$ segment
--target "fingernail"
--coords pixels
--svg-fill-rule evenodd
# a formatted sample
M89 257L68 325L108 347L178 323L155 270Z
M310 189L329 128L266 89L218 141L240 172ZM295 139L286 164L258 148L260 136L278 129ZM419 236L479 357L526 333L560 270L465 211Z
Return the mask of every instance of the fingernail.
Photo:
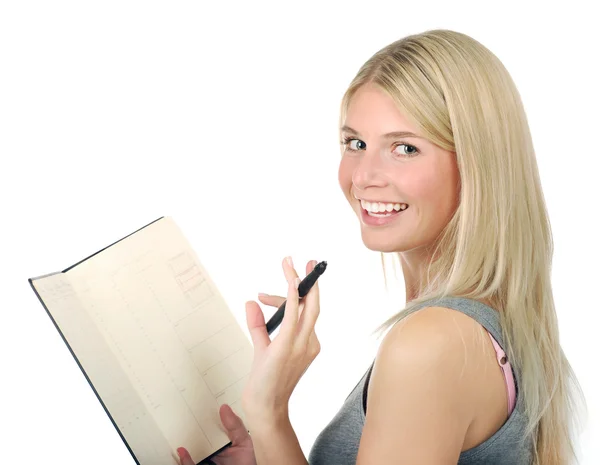
M258 293L258 296L261 297L265 297L269 294L262 293Z
M291 256L287 256L286 259L287 263L292 267L293 267L293 263L292 258Z
M297 290L299 286L299 285L301 281L301 280L298 276L295 280L295 285Z

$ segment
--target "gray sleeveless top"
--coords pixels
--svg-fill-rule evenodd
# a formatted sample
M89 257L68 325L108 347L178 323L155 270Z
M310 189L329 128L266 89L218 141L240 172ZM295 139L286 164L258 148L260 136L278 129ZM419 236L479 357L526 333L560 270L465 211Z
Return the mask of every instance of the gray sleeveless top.
M318 436L310 452L308 461L310 465L355 465L361 436L365 421L367 388L374 362L349 395L333 419ZM526 418L522 400L518 393L520 378L520 368L510 361L515 379L517 398L515 407L507 420L499 430L483 443L460 454L458 465L530 465L532 461L532 441L525 437ZM438 306L457 310L473 318L492 334L504 351L504 342L500 324L500 316L496 310L475 300L459 297L444 297L446 298L425 301L403 312L404 317L426 306Z

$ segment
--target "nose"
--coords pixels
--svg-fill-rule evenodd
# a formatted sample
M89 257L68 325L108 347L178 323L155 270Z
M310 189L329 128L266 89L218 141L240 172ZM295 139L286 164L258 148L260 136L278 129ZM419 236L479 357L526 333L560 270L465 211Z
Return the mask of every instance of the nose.
M358 191L363 191L369 187L382 187L386 186L386 183L384 175L384 167L382 166L380 158L376 152L365 150L363 154L356 166L352 176L352 183Z

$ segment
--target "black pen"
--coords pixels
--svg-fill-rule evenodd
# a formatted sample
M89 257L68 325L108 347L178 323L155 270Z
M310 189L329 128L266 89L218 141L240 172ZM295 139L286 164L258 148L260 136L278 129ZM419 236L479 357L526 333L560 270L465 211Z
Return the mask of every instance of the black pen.
M301 281L298 287L299 298L301 299L306 296L306 295L315 283L319 276L323 274L327 266L327 261L322 261L316 265L314 269ZM267 331L269 335L280 325L283 319L285 310L286 301L284 301L275 313L266 324Z

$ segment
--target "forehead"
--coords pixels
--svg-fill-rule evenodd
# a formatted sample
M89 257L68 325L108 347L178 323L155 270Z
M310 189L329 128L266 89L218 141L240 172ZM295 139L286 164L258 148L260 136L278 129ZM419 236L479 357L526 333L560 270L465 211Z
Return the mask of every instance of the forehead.
M396 104L386 93L374 85L370 84L366 84L357 90L350 100L341 131L353 134L367 136L378 136L386 133L398 131L407 131L416 133L415 129L411 124L406 116L401 113ZM348 130L348 127L354 129L354 131Z

